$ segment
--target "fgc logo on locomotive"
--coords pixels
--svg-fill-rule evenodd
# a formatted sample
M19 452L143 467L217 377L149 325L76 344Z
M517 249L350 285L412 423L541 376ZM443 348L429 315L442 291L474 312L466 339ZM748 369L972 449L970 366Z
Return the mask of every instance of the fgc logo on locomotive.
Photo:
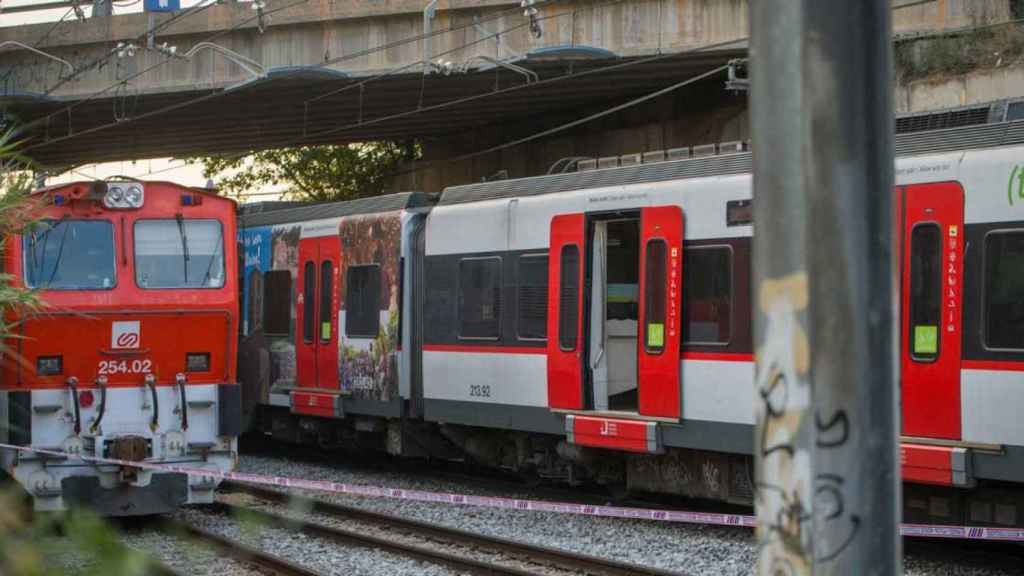
M141 336L140 333L140 321L116 321L112 323L111 338L111 348L116 350L119 349L138 349L140 345Z

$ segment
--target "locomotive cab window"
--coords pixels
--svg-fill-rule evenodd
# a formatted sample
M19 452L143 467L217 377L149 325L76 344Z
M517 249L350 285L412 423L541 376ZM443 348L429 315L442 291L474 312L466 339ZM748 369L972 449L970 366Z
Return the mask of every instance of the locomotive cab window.
M525 255L519 258L518 263L517 333L520 339L539 340L545 339L547 335L548 264L548 258L546 254L540 255Z
M910 321L908 342L910 355L915 361L924 362L934 361L939 355L939 332L942 292L942 237L939 225L934 223L916 225L911 233L910 277L910 292L909 315Z
M218 220L174 218L137 221L134 226L135 275L138 287L150 289L169 289L180 288L203 289L220 288L224 286L225 274L223 226Z
M116 285L113 225L109 221L64 219L60 220L42 220L32 225L23 235L24 280L27 287L48 290L98 290L111 289Z
M379 265L372 265L349 266L346 272L345 285L345 332L347 337L374 338L379 334L380 314L381 279L381 270Z
M459 337L477 339L497 339L500 334L501 290L501 259L497 257L463 259L459 265Z
M988 234L985 239L984 304L984 334L986 346L991 349L1001 349L1024 350L1024 230L996 231Z
M683 317L683 344L724 345L729 344L731 333L733 251L729 246L699 246L687 248L684 252Z

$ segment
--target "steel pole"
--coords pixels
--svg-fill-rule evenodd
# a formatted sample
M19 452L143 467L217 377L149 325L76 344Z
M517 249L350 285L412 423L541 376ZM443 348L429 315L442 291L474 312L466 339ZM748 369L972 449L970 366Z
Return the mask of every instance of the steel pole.
M755 338L757 353L755 451L759 556L757 574L896 574L901 572L897 394L896 269L894 265L891 38L889 0L751 0L751 97L754 168L754 212Z

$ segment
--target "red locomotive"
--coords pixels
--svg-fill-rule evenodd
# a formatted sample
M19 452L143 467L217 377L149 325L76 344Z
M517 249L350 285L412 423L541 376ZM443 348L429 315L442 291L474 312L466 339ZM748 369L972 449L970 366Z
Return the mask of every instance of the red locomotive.
M236 380L237 303L235 202L210 193L165 182L97 182L58 185L32 193L34 221L7 244L3 262L14 283L37 291L45 306L36 314L14 319L18 337L4 343L8 350L0 382L0 443L66 453L63 457L38 452L0 450L3 466L34 498L36 510L55 510L82 502L107 515L135 515L165 512L187 503L212 502L216 478L99 464L78 457L98 457L152 463L174 463L215 472L231 470L237 459L240 393Z

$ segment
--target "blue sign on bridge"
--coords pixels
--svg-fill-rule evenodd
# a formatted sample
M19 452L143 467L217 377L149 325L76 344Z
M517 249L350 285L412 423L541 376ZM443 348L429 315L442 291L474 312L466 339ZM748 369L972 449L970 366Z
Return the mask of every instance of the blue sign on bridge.
M180 10L180 0L144 0L144 10L147 12L171 12Z

